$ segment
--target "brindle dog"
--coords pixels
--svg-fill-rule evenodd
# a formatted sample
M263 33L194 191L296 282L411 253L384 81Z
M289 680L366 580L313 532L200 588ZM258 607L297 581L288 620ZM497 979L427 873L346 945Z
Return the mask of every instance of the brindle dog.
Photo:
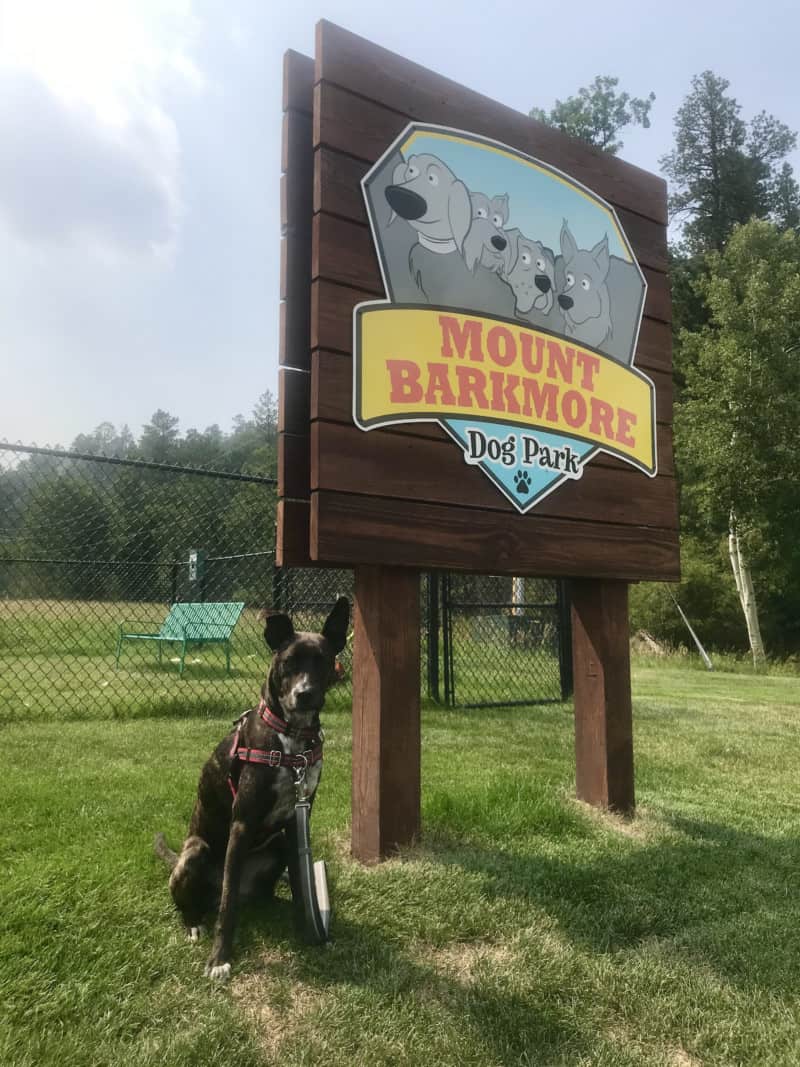
M156 839L155 850L172 868L170 889L191 941L199 940L202 920L219 906L213 946L205 971L212 979L225 980L230 976L232 945L239 901L270 893L287 864L296 909L300 898L294 817L296 770L305 768L305 787L312 802L320 778L322 737L319 717L327 689L335 677L335 656L345 646L350 612L348 599L339 597L320 634L296 632L288 615L277 614L267 617L264 637L274 656L263 688L261 704L246 713L216 748L202 770L188 834L179 856L169 849L160 833ZM271 754L295 760L296 767L271 764L262 760Z

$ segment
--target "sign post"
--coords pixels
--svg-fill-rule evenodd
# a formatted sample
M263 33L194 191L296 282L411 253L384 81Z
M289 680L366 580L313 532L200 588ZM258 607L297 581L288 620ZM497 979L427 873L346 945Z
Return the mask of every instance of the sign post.
M416 838L420 827L420 634L419 573L409 569L363 566L355 568L355 615L354 620L352 846L353 855L364 863L373 863Z
M317 26L315 61L288 52L284 80L284 145L278 563L354 567L356 574L354 667L353 852L369 863L414 838L419 829L419 571L431 569L572 581L576 732L576 792L586 802L630 813L634 804L627 593L629 582L679 580L677 495L672 451L671 312L668 276L666 186L661 179L577 141L329 23Z

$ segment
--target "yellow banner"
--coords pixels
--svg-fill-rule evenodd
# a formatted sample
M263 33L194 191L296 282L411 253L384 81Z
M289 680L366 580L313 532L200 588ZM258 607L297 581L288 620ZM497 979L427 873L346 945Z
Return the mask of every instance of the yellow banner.
M402 307L376 304L357 307L355 329L354 418L363 430L396 422L452 417L483 420L565 434L595 444L634 463L649 474L655 473L654 386L643 374L596 351L531 328L505 321L441 309Z

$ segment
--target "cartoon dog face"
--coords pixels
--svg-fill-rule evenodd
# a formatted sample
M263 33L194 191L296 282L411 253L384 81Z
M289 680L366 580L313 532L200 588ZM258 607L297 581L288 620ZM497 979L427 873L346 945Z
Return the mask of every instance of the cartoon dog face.
M573 329L592 320L599 320L608 316L608 292L605 284L610 265L607 235L590 250L579 249L565 219L562 226L560 241L563 260L563 287L558 296L558 302L563 311L567 325Z
M392 210L390 225L397 216L404 219L418 232L420 243L435 252L445 253L457 250L463 252L464 241L471 224L471 205L468 189L439 158L431 154L418 154L397 165L393 172L393 183L385 188L385 196Z
M498 273L508 267L508 238L502 227L509 221L509 199L507 195L497 196L490 199L484 193L471 193L472 222L464 244L464 257L467 267L474 271L477 265Z
M540 242L529 239L516 230L506 232L510 243L510 256L511 268L503 276L514 292L517 312L524 314L534 309L546 315L550 312L554 302L555 272L555 258L553 253Z

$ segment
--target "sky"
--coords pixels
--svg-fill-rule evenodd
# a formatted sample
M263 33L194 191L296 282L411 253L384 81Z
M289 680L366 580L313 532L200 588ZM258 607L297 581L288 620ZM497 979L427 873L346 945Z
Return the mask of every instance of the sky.
M796 77L800 11L793 0L764 0L758 5L710 0L661 4L615 0L544 5L464 0L458 5L409 0L390 6L357 0L283 3L272 0L7 0L0 2L0 439L64 445L106 420L138 432L158 407L180 417L181 429L219 424L226 431L237 413L248 415L260 393L277 387L281 61L287 47L313 55L315 22L328 19L520 111L551 106L600 74L619 76L622 88L639 97L655 91L651 130L625 130L622 157L652 171L671 146L673 119L694 75L708 68L729 80L746 119L763 109L800 131L800 98ZM800 172L800 152L791 159Z

